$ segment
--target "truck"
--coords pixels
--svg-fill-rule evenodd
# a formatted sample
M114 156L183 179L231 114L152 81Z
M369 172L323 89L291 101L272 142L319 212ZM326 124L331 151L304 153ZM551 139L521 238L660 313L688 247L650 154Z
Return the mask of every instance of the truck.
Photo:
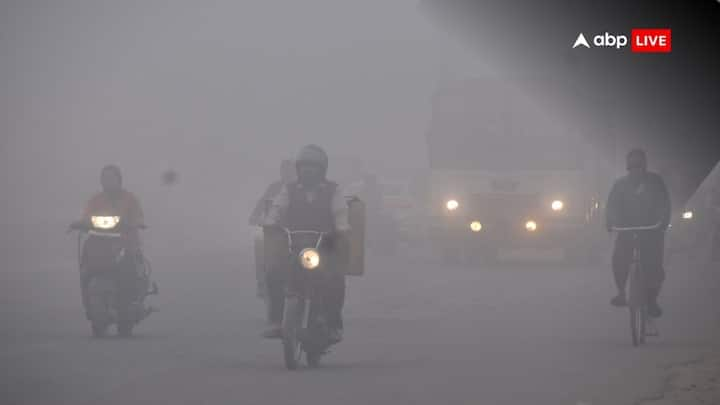
M498 260L502 253L526 249L557 249L567 259L592 260L598 252L596 245L602 234L600 194L596 158L579 131L543 112L542 106L511 86L497 80L473 79L452 83L437 90L432 98L432 115L426 136L430 170L428 182L428 210L431 243L445 257L451 259L478 259L491 262Z

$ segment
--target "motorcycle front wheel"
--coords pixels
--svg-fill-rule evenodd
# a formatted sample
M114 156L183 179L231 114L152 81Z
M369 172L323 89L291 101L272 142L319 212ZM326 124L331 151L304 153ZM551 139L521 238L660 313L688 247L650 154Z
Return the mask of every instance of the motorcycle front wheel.
M283 323L282 326L283 339L284 359L287 370L293 370L297 369L302 354L301 343L299 339L299 330L301 326L304 307L303 301L298 298L295 297L291 298L286 298L284 309Z

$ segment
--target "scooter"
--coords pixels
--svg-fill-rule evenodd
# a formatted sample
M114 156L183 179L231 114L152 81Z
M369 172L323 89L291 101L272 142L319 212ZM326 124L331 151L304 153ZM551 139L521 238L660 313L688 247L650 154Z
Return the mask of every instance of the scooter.
M97 338L104 337L110 325L116 325L118 336L127 337L132 335L134 327L155 310L144 303L148 296L159 294L157 283L151 281L151 268L149 262L140 254L127 254L127 240L124 233L133 229L121 223L122 218L115 216L92 216L89 221L74 222L69 229L78 232L78 259L81 276L82 294L87 318L90 322L93 336ZM144 229L144 227L135 227L135 229Z

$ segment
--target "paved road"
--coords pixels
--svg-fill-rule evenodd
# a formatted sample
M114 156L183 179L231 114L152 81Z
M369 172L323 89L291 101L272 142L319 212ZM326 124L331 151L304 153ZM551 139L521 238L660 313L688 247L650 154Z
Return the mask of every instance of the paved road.
M2 367L0 403L5 404L274 404L436 404L630 404L661 389L665 366L692 359L713 345L717 319L710 293L719 285L709 272L678 262L669 266L668 288L664 298L667 315L661 323L662 337L642 349L633 349L629 342L626 312L610 309L611 277L604 267L577 268L550 263L514 263L483 269L449 266L409 252L396 258L369 258L367 277L349 280L346 339L318 370L285 371L279 343L257 338L262 326L262 304L254 298L254 284L248 249L195 251L185 248L169 253L154 252L155 273L161 284L161 295L154 301L162 310L139 327L135 339L90 340L88 326L81 316L78 288L70 242L5 250L2 265L0 360Z

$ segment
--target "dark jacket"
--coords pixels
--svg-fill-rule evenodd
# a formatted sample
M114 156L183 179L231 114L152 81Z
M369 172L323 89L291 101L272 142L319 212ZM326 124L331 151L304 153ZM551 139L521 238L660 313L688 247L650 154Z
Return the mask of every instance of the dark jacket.
M333 200L337 187L336 183L326 181L315 187L312 191L314 199L309 200L307 193L309 192L298 183L292 183L287 186L289 201L286 217L286 226L292 230L311 230L321 232L332 232L335 228L335 222L333 206Z
M643 177L633 178L628 175L617 180L611 189L606 206L606 225L608 229L614 226L620 227L651 226L660 223L663 230L668 227L671 217L671 203L667 188L662 178L657 173L647 172Z

